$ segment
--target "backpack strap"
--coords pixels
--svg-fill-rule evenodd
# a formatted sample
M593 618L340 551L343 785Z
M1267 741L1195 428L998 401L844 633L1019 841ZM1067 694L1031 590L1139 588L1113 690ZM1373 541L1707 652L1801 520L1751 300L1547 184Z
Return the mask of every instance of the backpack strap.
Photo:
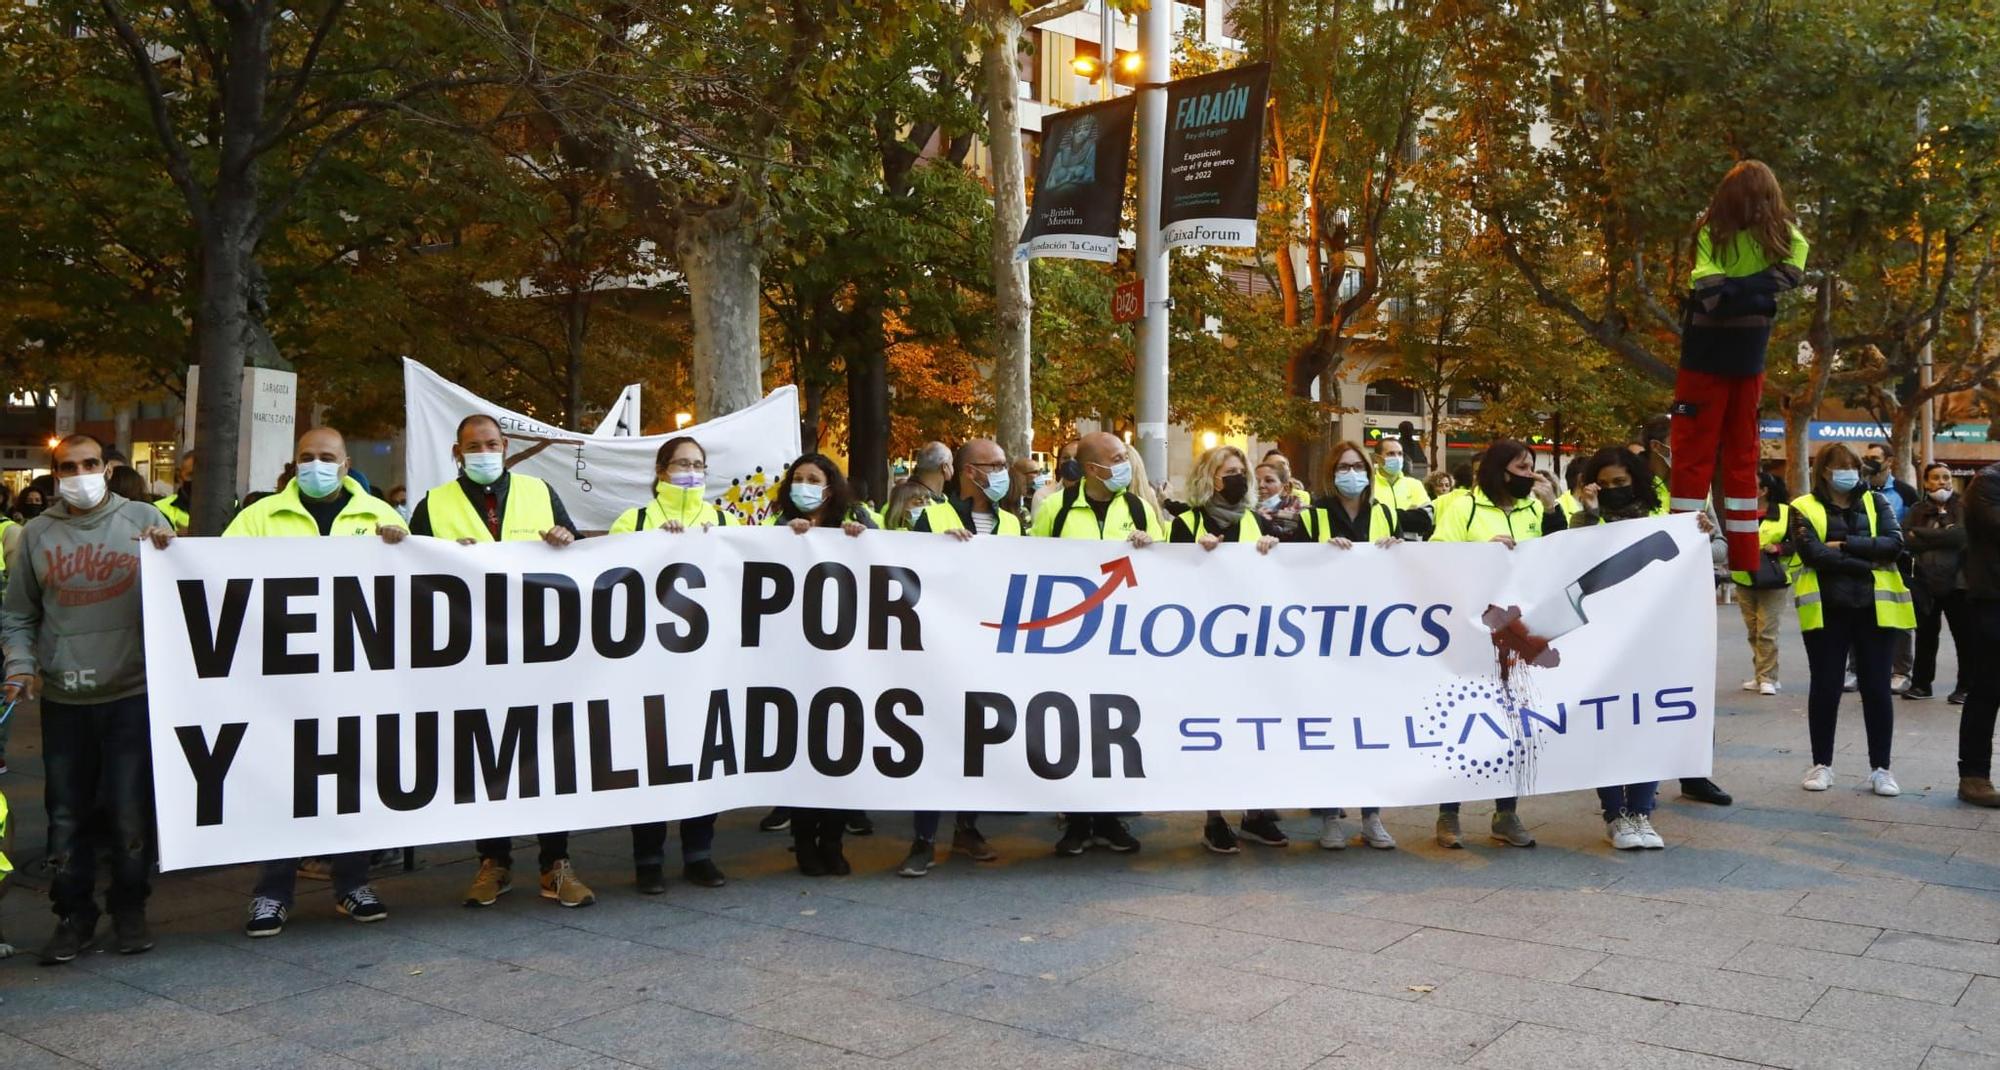
M1126 500L1132 525L1135 531L1148 532L1150 528L1146 504L1128 489L1124 495Z
M1068 516L1074 505L1080 490L1080 483L1063 489L1060 506L1053 521L1051 529L1051 537L1061 538L1066 525Z

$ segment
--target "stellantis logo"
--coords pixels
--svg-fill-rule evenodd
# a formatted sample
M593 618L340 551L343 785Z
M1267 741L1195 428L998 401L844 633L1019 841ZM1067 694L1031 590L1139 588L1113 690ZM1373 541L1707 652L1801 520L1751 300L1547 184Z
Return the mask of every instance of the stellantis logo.
M1128 555L1101 565L1102 583L1084 575L1011 575L1000 620L982 622L982 626L997 631L996 653L1065 654L1082 650L1103 635L1103 653L1115 656L1177 657L1194 645L1209 657L1383 656L1436 656L1449 646L1449 604L1291 604L1287 605L1227 603L1195 607L1169 601L1148 607L1113 597L1139 585L1133 561ZM1058 597L1072 593L1077 600L1065 608L1057 608Z

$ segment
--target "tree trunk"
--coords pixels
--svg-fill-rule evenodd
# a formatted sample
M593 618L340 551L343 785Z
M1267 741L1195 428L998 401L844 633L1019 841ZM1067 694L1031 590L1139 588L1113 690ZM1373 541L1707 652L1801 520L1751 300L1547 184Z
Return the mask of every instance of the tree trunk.
M993 387L997 440L1010 457L1024 457L1033 449L1033 417L1030 384L1031 302L1028 263L1015 260L1014 251L1026 223L1025 164L1020 131L1017 60L1022 28L1009 0L982 0L980 15L982 35L981 66L984 91L991 178L994 190L994 222L989 255L995 294L995 323Z
M565 412L568 426L571 430L587 433L583 420L583 369L588 320L588 293L570 293L565 303L565 319L566 391Z
M853 310L854 329L849 333L853 345L846 359L849 426L848 476L858 498L879 503L886 502L888 487L889 406L884 309L879 299L871 293Z
M240 206L233 226L223 220L224 206L218 205L214 222L224 232L204 236L199 309L195 321L200 368L195 449L198 467L189 533L218 536L230 521L238 495L242 381L247 355L255 347L255 334L261 330L250 310L248 271L244 270L248 252L244 226L248 218L248 205Z
M739 197L723 207L691 213L675 233L676 254L689 288L693 338L691 375L697 420L708 421L753 405L762 397L760 336L761 266L755 223L747 204Z
M190 519L192 534L219 535L233 516L239 490L239 459L243 373L250 352L274 350L259 318L263 305L256 255L261 190L256 143L262 127L270 67L270 11L259 9L231 19L227 47L229 76L223 86L221 129L217 176L204 219L200 211L201 278L196 327L201 376L197 404L196 450L200 467Z

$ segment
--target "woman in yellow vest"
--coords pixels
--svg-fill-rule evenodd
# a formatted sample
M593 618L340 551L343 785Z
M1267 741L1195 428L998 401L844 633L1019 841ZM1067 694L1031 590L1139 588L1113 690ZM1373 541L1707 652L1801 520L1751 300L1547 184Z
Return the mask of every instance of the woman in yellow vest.
M911 531L917 520L936 502L927 486L915 480L904 480L892 488L883 509L883 529L894 531Z
M1369 454L1356 442L1344 441L1333 447L1333 494L1318 499L1310 511L1301 515L1306 541L1321 542L1345 551L1358 543L1369 543L1387 549L1401 541L1400 514L1387 478L1378 477ZM1349 841L1344 808L1315 808L1312 813L1321 819L1318 846L1328 850L1345 850ZM1378 807L1361 808L1361 840L1372 848L1388 850L1398 845L1382 820Z
M1769 473L1759 473L1759 507L1764 517L1759 526L1761 554L1758 572L1732 571L1731 576L1752 654L1754 678L1743 682L1742 689L1772 697L1780 691L1778 634L1781 614L1799 563L1790 542L1792 512L1781 480Z
M1260 553L1267 553L1279 540L1266 532L1264 519L1250 507L1250 468L1246 456L1235 446L1217 446L1206 451L1198 460L1186 483L1189 510L1173 518L1168 541L1175 543L1195 543L1210 552L1223 542L1255 543ZM1242 837L1266 846L1287 847L1289 840L1277 822L1275 810L1245 810L1241 820ZM1240 853L1238 837L1219 810L1208 811L1201 843L1210 851L1219 854Z
M1568 526L1583 527L1650 517L1659 503L1656 489L1647 471L1623 448L1604 448L1573 469L1576 474L1575 509L1568 514ZM1617 850L1662 849L1666 844L1649 820L1657 801L1658 781L1631 784L1604 786L1597 788L1608 840ZM1706 531L1713 527L1703 512L1698 522Z
M1566 529L1566 518L1554 507L1549 484L1537 478L1531 450L1520 441L1502 438L1492 443L1481 456L1471 488L1439 508L1432 542L1497 542L1511 549L1521 542ZM1537 843L1517 814L1517 798L1496 799L1491 829L1495 840L1517 847L1532 847ZM1441 847L1462 848L1457 803L1444 803L1440 808L1436 834ZM1537 494L1550 494L1547 504Z
M1311 506L1310 496L1298 486L1287 458L1273 449L1256 467L1254 477L1256 499L1255 510L1265 522L1266 530L1283 540L1296 541L1301 525L1300 514Z
M1889 681L1895 631L1915 629L1915 609L1896 564L1904 543L1892 508L1879 494L1863 486L1858 456L1838 441L1823 448L1813 462L1811 492L1792 501L1792 534L1802 566L1793 587L1811 675L1807 710L1813 763L1801 785L1808 791L1825 791L1832 785L1836 728L1847 660L1852 652L1868 742L1871 789L1880 796L1896 796L1901 791L1889 769L1893 731L1893 699Z
M676 436L663 443L656 455L656 479L654 497L645 504L625 511L612 524L609 535L659 530L667 533L700 532L734 523L732 515L721 511L704 498L707 469L705 449L691 436ZM681 819L680 827L683 880L700 887L722 887L727 880L711 858L716 814ZM668 826L664 821L635 824L630 827L636 888L641 894L654 895L665 893L664 852Z
M784 525L801 536L817 528L838 528L851 537L879 526L866 506L857 501L839 465L821 453L808 452L792 463L776 489L776 509L764 520L767 525ZM805 876L846 876L852 869L843 852L842 837L852 822L858 834L873 827L857 812L829 809L789 808L784 816L788 817L798 871ZM760 827L777 828L780 816L775 810L760 821Z

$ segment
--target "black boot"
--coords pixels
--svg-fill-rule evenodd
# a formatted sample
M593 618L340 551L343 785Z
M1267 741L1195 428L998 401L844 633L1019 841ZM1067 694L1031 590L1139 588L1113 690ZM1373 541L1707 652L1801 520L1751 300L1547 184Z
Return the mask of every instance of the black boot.
M819 844L817 811L795 809L790 812L790 829L793 839L795 859L800 873L810 878L827 875Z
M821 864L827 875L846 876L852 872L851 866L843 855L842 842L848 815L841 811L825 811L820 823L818 845Z

